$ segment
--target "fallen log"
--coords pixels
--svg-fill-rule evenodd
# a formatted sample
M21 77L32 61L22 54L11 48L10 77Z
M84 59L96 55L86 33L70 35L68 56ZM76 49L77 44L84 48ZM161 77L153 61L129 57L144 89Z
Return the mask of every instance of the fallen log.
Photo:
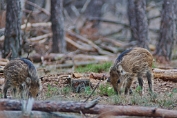
M169 70L155 68L154 70L153 68L153 74L154 78L157 78L162 79L168 81L166 80L177 82L177 69L167 69Z
M93 79L104 80L106 80L108 77L109 76L104 73L91 73L89 77Z
M26 24L21 25L21 29L24 30L25 28L28 29L39 27L50 27L51 26L51 22L42 22L38 23L26 23L28 24L24 23ZM4 41L5 36L4 35L0 37L0 42ZM2 31L3 33L5 29L6 28L4 28L0 30Z
M84 46L84 44L83 42L81 46L80 44L82 43L78 44L80 43L77 43L71 39L67 37L65 37L65 40L72 45L77 48L84 51L95 51L92 47L88 45L86 46L85 47L86 43ZM28 39L29 41L34 42L39 42L41 40L45 39L49 37L52 37L52 33L47 33L49 34L46 34L39 36Z
M27 29L39 27L50 27L51 26L51 22L42 22L38 23L27 23L27 27L26 24L21 25L21 29L24 30L25 29L25 25Z
M97 50L99 54L102 54L111 55L113 54L109 52L102 49L98 46L88 39L71 31L67 31L68 34L81 40L87 43L93 47L93 48Z
M116 21L113 21L105 19L98 17L88 17L87 20L90 21L99 21L108 23L120 25L126 27L130 28L129 27L129 25L125 23Z
M79 115L68 114L64 114L56 112L52 112L48 113L49 112L34 111L31 112L30 115L21 114L23 113L20 111L0 111L0 118L12 118L13 115L13 118L81 118L81 116Z
M49 34L46 34L39 36L27 39L33 42L37 42L46 38L51 37L52 37L52 33L47 33Z
M53 68L56 67L58 69L63 68L67 68L75 66L84 66L90 64L96 64L99 62L97 61L81 61L72 63L60 64L55 65L57 66L51 65L46 66L49 68Z
M67 112L80 113L81 110L83 112L81 113L94 114L100 114L99 117L102 118L106 116L116 116L120 115L131 116L143 116L154 117L173 118L177 118L177 114L176 110L169 110L158 108L149 107L133 106L124 106L106 105L93 105L93 107L91 108L87 108L87 103L76 102L66 101L59 101L61 102L53 101L35 101L33 105L33 110L48 112ZM1 110L21 110L21 105L20 101L16 100L2 99L0 101L0 106Z
M153 69L153 75L155 79L157 79L155 78L161 79L165 81L170 81L177 82L177 69L160 69L157 68ZM90 76L90 78L97 79L103 79L101 78L105 75L106 78L110 77L107 75L104 74L106 73L91 73Z
M94 55L78 54L73 55L71 54L72 55L68 54L69 55L61 54L57 54L51 53L49 54L48 54L44 56L42 56L38 54L34 54L29 56L29 58L35 62L39 62L43 61L41 60L43 57L43 60L48 61L54 61L59 60L64 57L67 56L65 57L71 58L71 57L75 59L73 60L86 60L84 61L89 60L96 60L100 62L112 61L109 59L114 57L110 56L106 56Z
M83 51L94 51L92 47L87 47L80 45L71 39L67 37L65 37L65 40L72 45L77 48Z
M123 47L127 45L127 43L120 41L114 40L116 39L104 38L100 38L100 40L110 43L111 43L116 46L119 47Z

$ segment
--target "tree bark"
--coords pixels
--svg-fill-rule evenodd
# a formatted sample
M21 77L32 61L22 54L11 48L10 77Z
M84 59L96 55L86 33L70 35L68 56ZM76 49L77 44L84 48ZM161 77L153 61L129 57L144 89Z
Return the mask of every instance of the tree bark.
M64 24L63 11L62 13L63 9L63 0L51 0L51 17L52 27L53 37L52 52L56 53L60 52L62 53L66 52L66 42L64 38L65 33L64 32Z
M137 30L137 34L138 40L137 38L138 44L138 46L141 47L148 49L149 49L149 48L148 44L149 46L148 31L148 24L146 14L146 10L145 12L146 6L146 0L135 0L135 10L136 14Z
M5 35L3 55L4 59L10 52L12 53L11 58L11 59L19 57L20 53L21 41L21 32L20 34L21 26L21 9L20 0L7 0L6 19Z
M0 0L0 11L1 11L6 9L6 0Z
M127 10L128 14L127 12L128 16L129 22L131 33L131 37L130 41L134 41L138 39L137 34L137 26L136 17L135 6L135 2L134 4L135 0L128 0Z
M162 62L166 61L170 61L172 56L172 52L176 39L175 35L176 31L175 14L175 2L177 1L173 0L164 0L163 6L161 14L161 21L160 30L160 34L159 38L157 42L155 55L157 59L157 61Z

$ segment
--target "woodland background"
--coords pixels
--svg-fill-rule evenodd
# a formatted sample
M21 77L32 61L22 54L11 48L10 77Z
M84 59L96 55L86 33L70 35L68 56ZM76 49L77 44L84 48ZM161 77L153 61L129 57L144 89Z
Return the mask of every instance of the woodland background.
M104 105L143 106L176 110L177 95L176 82L177 73L176 68L177 64L176 60L177 56L176 39L176 24L177 2L173 0L92 0L0 0L0 53L1 58L0 63L3 71L3 68L9 60L20 57L27 57L34 62L38 70L39 76L43 78L43 89L38 99L41 100L70 101L70 100L79 102L97 100L99 97L99 103ZM127 49L137 46L143 47L151 51L155 59L153 66L155 76L154 83L155 94L151 96L146 92L143 97L138 94L139 88L136 81L133 84L134 94L129 96L117 96L110 85L106 80L109 76L109 69L118 55L118 54ZM98 112L88 111L80 110L76 117L95 117L98 115L89 115L92 114L98 114ZM109 115L132 115L133 111L129 114L126 112L120 111L115 113L110 111ZM138 114L133 114L133 116L148 116L148 110L147 113ZM2 82L3 84L3 73L2 74ZM69 108L72 112L72 107ZM163 115L164 111L160 116Z

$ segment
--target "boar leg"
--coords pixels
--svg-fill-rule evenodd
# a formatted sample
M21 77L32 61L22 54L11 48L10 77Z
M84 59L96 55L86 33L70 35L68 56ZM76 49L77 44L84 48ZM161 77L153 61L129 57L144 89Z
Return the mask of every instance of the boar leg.
M153 76L151 72L152 71L147 71L146 75L149 87L150 92L153 92L152 87L152 76Z
M143 82L142 75L140 74L138 74L138 82L141 89L141 96L143 93Z
M130 76L127 80L125 88L125 95L129 94L128 93L128 91L132 92L130 88L133 81L133 78L131 77Z
M114 90L116 93L117 94L118 94L117 87L117 83L112 83Z
M26 95L25 90L26 92L25 84L21 84L19 88L20 90L21 98L24 99L25 99Z
M14 98L18 97L16 95L16 91L17 91L15 87L13 88L13 92L14 96L13 94Z
M10 85L7 81L4 83L3 90L4 98L7 98L7 91L10 87Z

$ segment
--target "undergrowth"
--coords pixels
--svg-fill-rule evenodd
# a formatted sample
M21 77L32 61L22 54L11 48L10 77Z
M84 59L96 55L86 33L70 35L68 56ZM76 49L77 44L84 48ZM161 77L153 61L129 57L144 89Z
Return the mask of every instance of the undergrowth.
M109 103L113 104L124 105L133 105L144 106L157 107L169 109L174 109L172 108L176 107L177 99L177 89L173 89L171 92L159 93L161 94L153 93L147 93L141 96L137 90L138 90L138 88L134 90L133 89L133 94L131 95L114 95L110 96L108 100L109 102Z
M117 95L114 91L114 90L110 84L106 83L107 84L101 84L91 96L92 101L96 97L100 96L104 98L106 97L106 101L103 102L106 103L120 105L132 105L143 106L156 107L170 109L174 109L177 105L177 89L173 89L173 90L169 92L156 93L156 92L153 93L145 92L142 96L140 95L139 86L132 90L134 92L130 95L123 95L125 94ZM46 97L50 97L53 95L59 94L64 95L69 98L77 101L84 100L92 93L93 89L92 90L90 86L85 87L85 89L83 92L79 93L73 93L72 89L68 86L64 87L61 89L59 89L50 85L48 85L48 88L46 93ZM71 98L71 95L75 95L73 96Z
M109 71L109 69L112 64L112 62L104 62L106 63L96 64L89 64L85 66L80 66L76 68L76 72L84 73L85 72L99 72L97 73L105 71Z

